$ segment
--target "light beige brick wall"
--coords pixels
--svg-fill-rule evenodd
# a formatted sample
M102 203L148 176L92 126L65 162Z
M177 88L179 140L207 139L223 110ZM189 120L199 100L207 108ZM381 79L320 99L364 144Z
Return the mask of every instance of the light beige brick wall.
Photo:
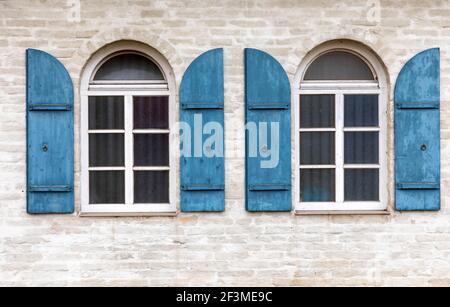
M379 22L368 20L369 0L160 0L81 0L81 22L68 22L69 2L65 0L0 0L0 285L153 285L233 285L238 286L309 285L450 285L450 87L450 0L381 0L381 18ZM226 132L226 212L219 214L181 214L175 218L82 218L75 216L30 216L26 214L25 135L25 49L31 47L45 50L58 57L68 68L76 86L76 179L79 180L79 114L78 85L83 66L94 51L109 43L125 39L145 42L160 51L173 67L178 85L188 64L202 52L217 47L225 48ZM301 61L308 51L323 42L339 38L356 40L371 47L386 64L392 87L403 64L418 52L431 47L441 47L442 61L442 211L438 213L393 213L388 216L311 216L297 217L290 214L250 214L244 210L244 102L243 47L253 47L269 51L281 62L292 80ZM79 207L79 184L77 180L77 207Z

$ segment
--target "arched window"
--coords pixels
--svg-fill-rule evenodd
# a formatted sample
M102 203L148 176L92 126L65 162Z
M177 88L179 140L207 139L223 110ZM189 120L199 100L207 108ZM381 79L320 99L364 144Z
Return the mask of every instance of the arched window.
M138 83L144 81L158 81L165 82L164 76L159 67L149 58L144 55L135 52L125 51L111 56L103 63L101 65L95 73L93 81L114 82L126 81L131 82L135 81Z
M82 77L81 108L81 150L82 178L81 182L82 200L82 215L134 215L175 212L174 195L174 161L170 154L171 150L171 131L173 123L173 80L167 79L173 75L165 59L153 49L137 43L122 44L111 46L95 54L88 64Z
M381 63L369 50L356 44L351 44L348 49L341 43L323 45L309 54L302 65L298 77L299 85L296 95L296 147L297 151L296 202L296 209L300 211L370 211L387 209L386 114L387 93L385 76Z
M355 80L374 81L375 77L371 69L365 61L357 55L351 52L350 51L339 51L333 51L327 52L321 55L311 63L306 72L304 78L305 81L317 81L338 80L342 81Z

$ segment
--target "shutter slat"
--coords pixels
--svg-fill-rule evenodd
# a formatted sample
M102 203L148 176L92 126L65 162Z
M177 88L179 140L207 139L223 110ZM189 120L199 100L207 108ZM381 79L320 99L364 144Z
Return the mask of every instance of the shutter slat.
M202 116L201 131L205 128L206 124L215 122L224 127L223 49L214 49L199 56L189 67L184 74L180 89L180 120L191 127L191 137L190 144L182 144L191 147L191 157L181 156L181 212L220 212L225 210L225 195L224 156L207 157L203 152L201 156L195 155L195 140L201 136L196 135L195 120ZM202 153L204 143L211 135L203 135L201 139ZM223 135L221 141L224 142Z
M246 132L246 209L251 212L284 212L292 210L291 166L291 98L290 83L285 71L275 58L262 51L254 49L245 49L246 95L246 122L250 127L250 124L256 124L258 134L257 139L263 132L260 124L267 124L267 144L258 144L256 156L251 147L250 132ZM272 150L279 149L279 162L269 167L263 165L271 158L263 157L264 150L270 149ZM278 139L280 148L272 148L271 135L277 124L279 129Z
M42 51L30 49L27 52L27 187L27 211L31 214L69 214L74 212L74 201L73 184L74 180L73 139L73 86L69 74L62 64L52 56Z
M440 89L440 49L429 49L415 56L403 68L397 80L395 91L395 120L396 206L397 211L436 211L440 209Z

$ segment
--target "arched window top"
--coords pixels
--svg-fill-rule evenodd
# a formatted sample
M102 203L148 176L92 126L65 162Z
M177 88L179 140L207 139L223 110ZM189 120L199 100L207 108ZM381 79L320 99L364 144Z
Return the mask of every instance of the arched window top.
M361 57L352 52L341 50L334 50L323 54L316 58L309 66L304 76L304 81L375 81L376 77L371 68Z
M99 67L95 73L93 79L94 82L103 82L132 81L136 81L140 82L145 81L165 81L164 75L159 67L149 58L141 53L133 52L120 52L122 53L115 54L107 58Z

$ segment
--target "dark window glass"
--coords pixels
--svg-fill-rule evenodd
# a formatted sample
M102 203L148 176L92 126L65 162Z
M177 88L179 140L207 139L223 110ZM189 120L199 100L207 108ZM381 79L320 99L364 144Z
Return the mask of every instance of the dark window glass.
M124 166L124 134L89 134L89 155L90 167L120 167Z
M134 166L169 166L169 134L135 134L134 139Z
M379 132L345 132L345 151L344 156L345 164L379 164Z
M345 172L345 201L379 201L379 170L365 169L346 169Z
M365 62L359 57L351 53L342 51L334 51L325 54L316 59L309 67L305 75L304 80L308 81L329 80L373 80L375 79L371 70Z
M124 129L124 97L116 96L90 96L89 99L89 130L116 129Z
M89 173L89 199L90 204L125 204L125 180L124 171L93 171Z
M300 128L335 128L335 95L301 95L300 100Z
M378 95L345 95L345 127L379 127L378 102Z
M302 169L300 172L301 202L335 202L335 169Z
M169 127L168 121L169 123L168 100L168 97L134 97L134 129L168 129Z
M169 171L138 171L134 173L134 202L139 204L165 203L163 204L169 203Z
M145 56L132 53L127 54L123 54L113 57L105 62L98 70L94 78L95 81L119 81L123 80L138 81L143 81L164 80L164 76L157 65Z
M335 165L335 132L302 132L300 135L300 158L302 165Z

